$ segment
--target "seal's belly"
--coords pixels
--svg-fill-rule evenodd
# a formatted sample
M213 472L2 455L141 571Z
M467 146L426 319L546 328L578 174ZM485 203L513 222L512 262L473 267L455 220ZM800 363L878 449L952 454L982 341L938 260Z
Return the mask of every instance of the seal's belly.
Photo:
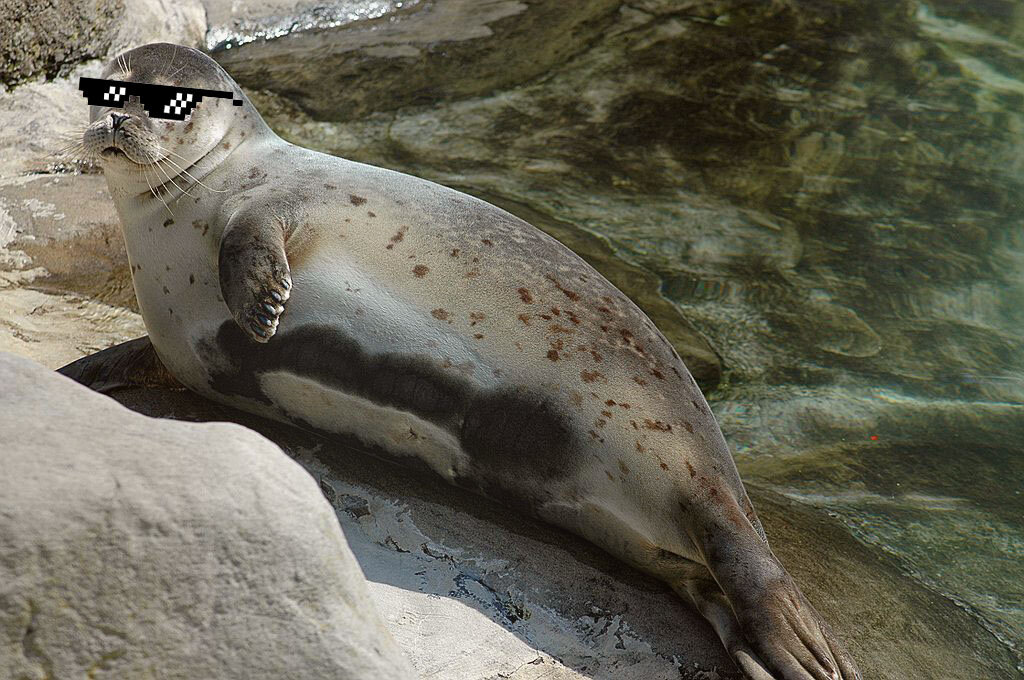
M412 457L422 460L435 472L451 482L469 463L456 434L410 411L378 403L367 397L333 388L313 378L301 376L288 371L273 371L260 375L259 388L288 419L319 432L357 437L363 444L384 451L396 458Z

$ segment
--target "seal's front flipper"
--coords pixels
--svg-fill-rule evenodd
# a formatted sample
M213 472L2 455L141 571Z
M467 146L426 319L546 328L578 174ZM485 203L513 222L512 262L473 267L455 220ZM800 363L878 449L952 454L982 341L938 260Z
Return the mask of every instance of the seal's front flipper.
M95 391L106 394L118 389L133 387L161 387L173 389L186 389L167 370L158 357L148 337L144 336L112 347L82 358L57 369L58 373L66 376Z
M290 294L292 283L285 250L285 232L281 221L257 215L237 214L228 221L221 240L219 254L219 276L222 295L233 317L244 332L255 342L265 343L276 333L280 318Z

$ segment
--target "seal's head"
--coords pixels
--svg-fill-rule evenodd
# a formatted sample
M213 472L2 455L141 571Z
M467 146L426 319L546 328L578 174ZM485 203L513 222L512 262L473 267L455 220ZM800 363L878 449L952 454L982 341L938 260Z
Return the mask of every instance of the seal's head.
M122 53L106 67L100 79L82 78L80 88L90 103L90 122L82 138L85 153L102 164L105 173L119 175L119 180L139 182L146 191L141 178L150 167L156 173L146 181L161 183L188 171L218 148L229 149L243 140L235 139L241 131L263 123L235 82L213 59L193 48L165 43L153 43Z

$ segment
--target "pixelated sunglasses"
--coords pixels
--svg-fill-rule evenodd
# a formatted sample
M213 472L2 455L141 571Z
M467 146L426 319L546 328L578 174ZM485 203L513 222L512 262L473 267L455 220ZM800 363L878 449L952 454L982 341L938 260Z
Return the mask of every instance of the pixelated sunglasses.
M184 121L204 97L211 97L232 99L235 106L241 106L244 102L233 98L233 92L158 85L81 77L79 81L79 89L86 97L90 105L121 108L130 96L138 96L143 108L151 118Z

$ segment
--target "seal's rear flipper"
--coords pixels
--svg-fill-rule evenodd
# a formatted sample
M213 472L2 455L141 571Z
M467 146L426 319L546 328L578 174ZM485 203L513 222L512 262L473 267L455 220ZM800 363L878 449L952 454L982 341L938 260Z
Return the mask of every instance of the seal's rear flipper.
M133 387L161 387L173 389L186 389L167 370L158 357L148 337L144 336L109 348L77 360L58 369L56 371L100 393L109 393L118 389Z

